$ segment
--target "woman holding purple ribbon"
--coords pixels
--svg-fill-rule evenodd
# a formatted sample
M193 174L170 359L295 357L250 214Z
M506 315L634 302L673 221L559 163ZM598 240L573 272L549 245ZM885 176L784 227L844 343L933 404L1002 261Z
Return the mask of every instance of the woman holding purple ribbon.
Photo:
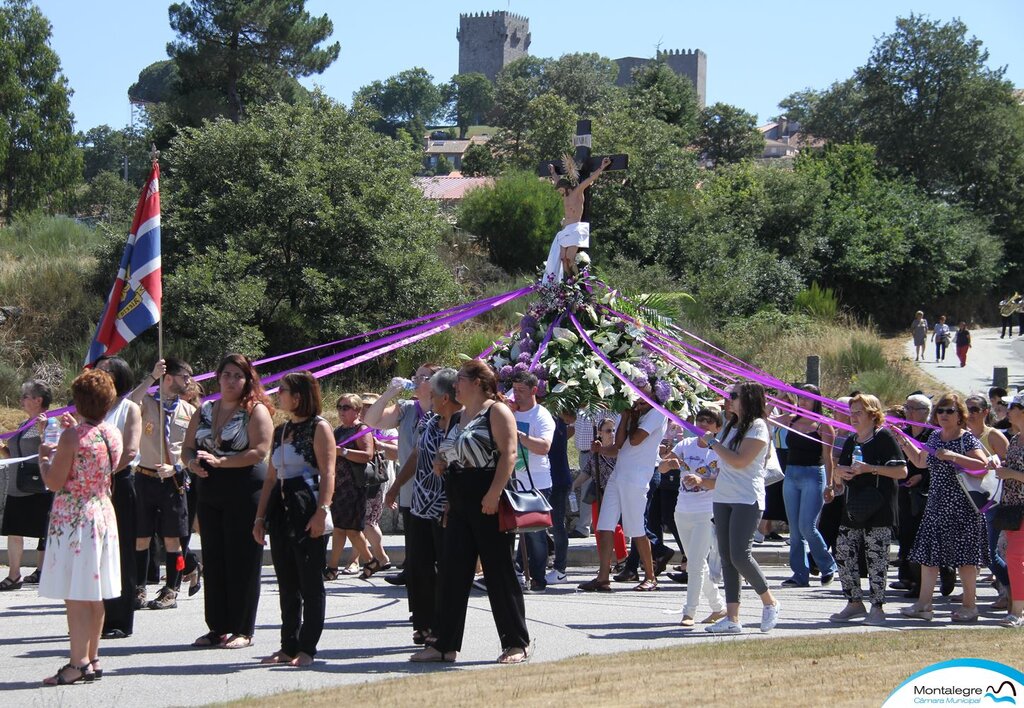
M355 476L372 459L374 447L372 429L361 422L362 398L354 393L345 393L336 401L340 425L334 431L335 442L338 446L337 469L331 510L335 526L333 534L330 560L324 572L325 580L335 580L339 573L339 563L347 540L353 545L353 557L351 563L340 572L347 575L352 575L360 572L361 560L368 566L378 561L371 554L364 534L367 506L367 487L357 485Z
M978 568L989 563L986 524L957 478L961 468L970 472L985 470L987 459L980 441L966 428L967 409L958 394L950 392L943 395L935 405L930 423L941 427L930 435L925 448L917 449L904 434L900 436L900 445L906 457L919 467L927 464L930 474L929 495L914 546L908 560L922 565L920 595L918 602L902 611L905 616L927 620L933 619L932 596L941 565L957 567L964 591L962 607L952 613L952 622L977 622L976 591Z
M1008 417L1016 432L1011 438L1004 465L996 468L996 475L1003 483L1003 493L997 509L1001 507L1005 510L1017 509L1017 529L1010 528L1004 531L1007 540L1006 557L1009 581L1009 613L1001 621L1002 625L1009 628L1024 628L1024 527L1020 523L1020 510L1024 505L1024 442L1021 438L1021 432L1024 428L1024 395L1018 394L1009 400ZM1009 523L1005 528L1014 524Z
M7 470L7 483L5 507L2 524L2 534L7 537L9 574L0 583L0 591L11 591L20 589L24 583L38 584L44 557L48 518L53 494L45 489L40 482L38 487L34 489L20 487L19 478L17 465L11 465ZM22 409L28 417L6 444L0 444L0 459L26 457L37 454L47 419L46 412L53 396L50 388L43 380L33 379L22 384L20 401ZM21 563L25 537L39 539L37 550L37 570L23 579L21 573ZM19 464L38 471L38 461L30 460Z

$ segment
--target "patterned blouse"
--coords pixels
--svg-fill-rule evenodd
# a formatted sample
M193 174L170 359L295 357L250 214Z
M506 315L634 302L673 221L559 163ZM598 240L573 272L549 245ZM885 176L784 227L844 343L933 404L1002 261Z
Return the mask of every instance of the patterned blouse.
M1024 506L1024 482L1008 479L1003 481L1003 491L1000 504L1011 506ZM1006 456L1006 466L1018 472L1024 472L1024 441L1019 434L1012 436Z
M298 423L287 421L276 428L273 435L271 458L279 479L287 479L295 477L315 477L320 474L314 447L314 435L318 424L325 419L319 416L312 416L306 420Z
M195 438L197 448L225 457L244 453L250 448L247 428L250 416L245 410L239 407L221 429L219 440L213 440L213 417L214 401L206 401L200 409L200 421L196 431Z
M468 421L456 437L454 447L457 458L449 465L457 469L496 469L500 454L492 435L490 423L490 415L492 404Z
M419 518L430 520L440 519L446 503L444 480L434 473L433 465L442 441L447 437L451 438L458 434L458 426L460 414L456 413L449 421L449 427L447 431L441 428L441 416L435 413L428 413L419 423L418 457L414 483L413 499L410 512Z

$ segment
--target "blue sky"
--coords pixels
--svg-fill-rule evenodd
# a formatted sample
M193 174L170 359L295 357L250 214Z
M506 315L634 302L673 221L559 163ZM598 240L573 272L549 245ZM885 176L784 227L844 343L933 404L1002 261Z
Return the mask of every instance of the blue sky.
M334 40L341 42L341 57L325 73L302 80L308 86L321 85L327 94L347 104L357 88L414 66L423 66L440 82L457 73L458 45L455 37L460 12L507 10L529 17L532 36L531 55L549 57L577 51L596 51L610 57L653 55L655 49L702 49L708 55L707 102L725 101L755 112L762 121L777 112L776 103L787 94L806 87L821 88L848 76L867 59L876 37L893 30L895 18L915 12L946 21L958 16L990 52L990 66L1008 66L1007 79L1024 88L1024 44L1019 33L1024 25L1024 3L1019 0L976 0L972 3L937 0L798 3L741 1L698 3L687 0L652 0L572 2L495 0L488 2L437 0L427 3L307 0L307 7L313 15L328 14L334 23ZM71 103L79 130L105 123L118 128L130 120L126 92L144 66L166 57L166 43L173 38L167 15L168 2L161 0L36 0L53 25L52 44L75 93Z

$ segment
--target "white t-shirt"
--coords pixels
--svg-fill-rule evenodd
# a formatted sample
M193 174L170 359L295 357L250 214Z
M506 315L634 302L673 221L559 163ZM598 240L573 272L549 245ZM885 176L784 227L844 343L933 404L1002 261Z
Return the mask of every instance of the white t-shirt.
M549 458L546 454L540 455L526 450L520 443L518 447L519 454L516 467L517 478L528 484L531 476L536 489L548 489L552 487L552 481ZM515 411L514 415L517 425L517 429L524 432L531 437L543 439L550 443L553 439L555 430L555 423L551 414L542 405L536 404L526 412ZM526 475L524 470L520 476L521 463L525 452L527 456L530 476Z
M638 445L632 445L627 438L617 456L613 477L626 484L644 486L649 484L659 460L659 448L667 430L667 418L655 409L651 409L639 419L639 428L649 433L644 441Z
M681 460L680 474L681 478L689 474L695 474L705 479L717 479L719 470L719 460L717 454L709 448L699 446L697 437L691 437L683 440L674 447L672 453ZM705 488L690 489L681 483L674 513L713 513L713 490Z
M762 440L765 444L750 464L743 468L732 467L723 459L719 459L719 474L714 492L713 501L717 503L746 504L757 504L759 509L765 509L765 465L769 432L767 424L763 419L758 418L753 421L744 438L752 438ZM736 430L734 427L722 444L727 448L735 436Z

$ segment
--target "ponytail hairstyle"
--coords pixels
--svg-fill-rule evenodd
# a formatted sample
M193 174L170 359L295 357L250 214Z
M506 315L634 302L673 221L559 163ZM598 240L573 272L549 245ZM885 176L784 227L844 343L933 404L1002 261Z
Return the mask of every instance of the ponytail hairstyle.
M504 397L498 389L498 379L493 369L485 363L479 360L474 359L464 363L461 369L464 375L478 381L485 397L490 400L504 402Z

